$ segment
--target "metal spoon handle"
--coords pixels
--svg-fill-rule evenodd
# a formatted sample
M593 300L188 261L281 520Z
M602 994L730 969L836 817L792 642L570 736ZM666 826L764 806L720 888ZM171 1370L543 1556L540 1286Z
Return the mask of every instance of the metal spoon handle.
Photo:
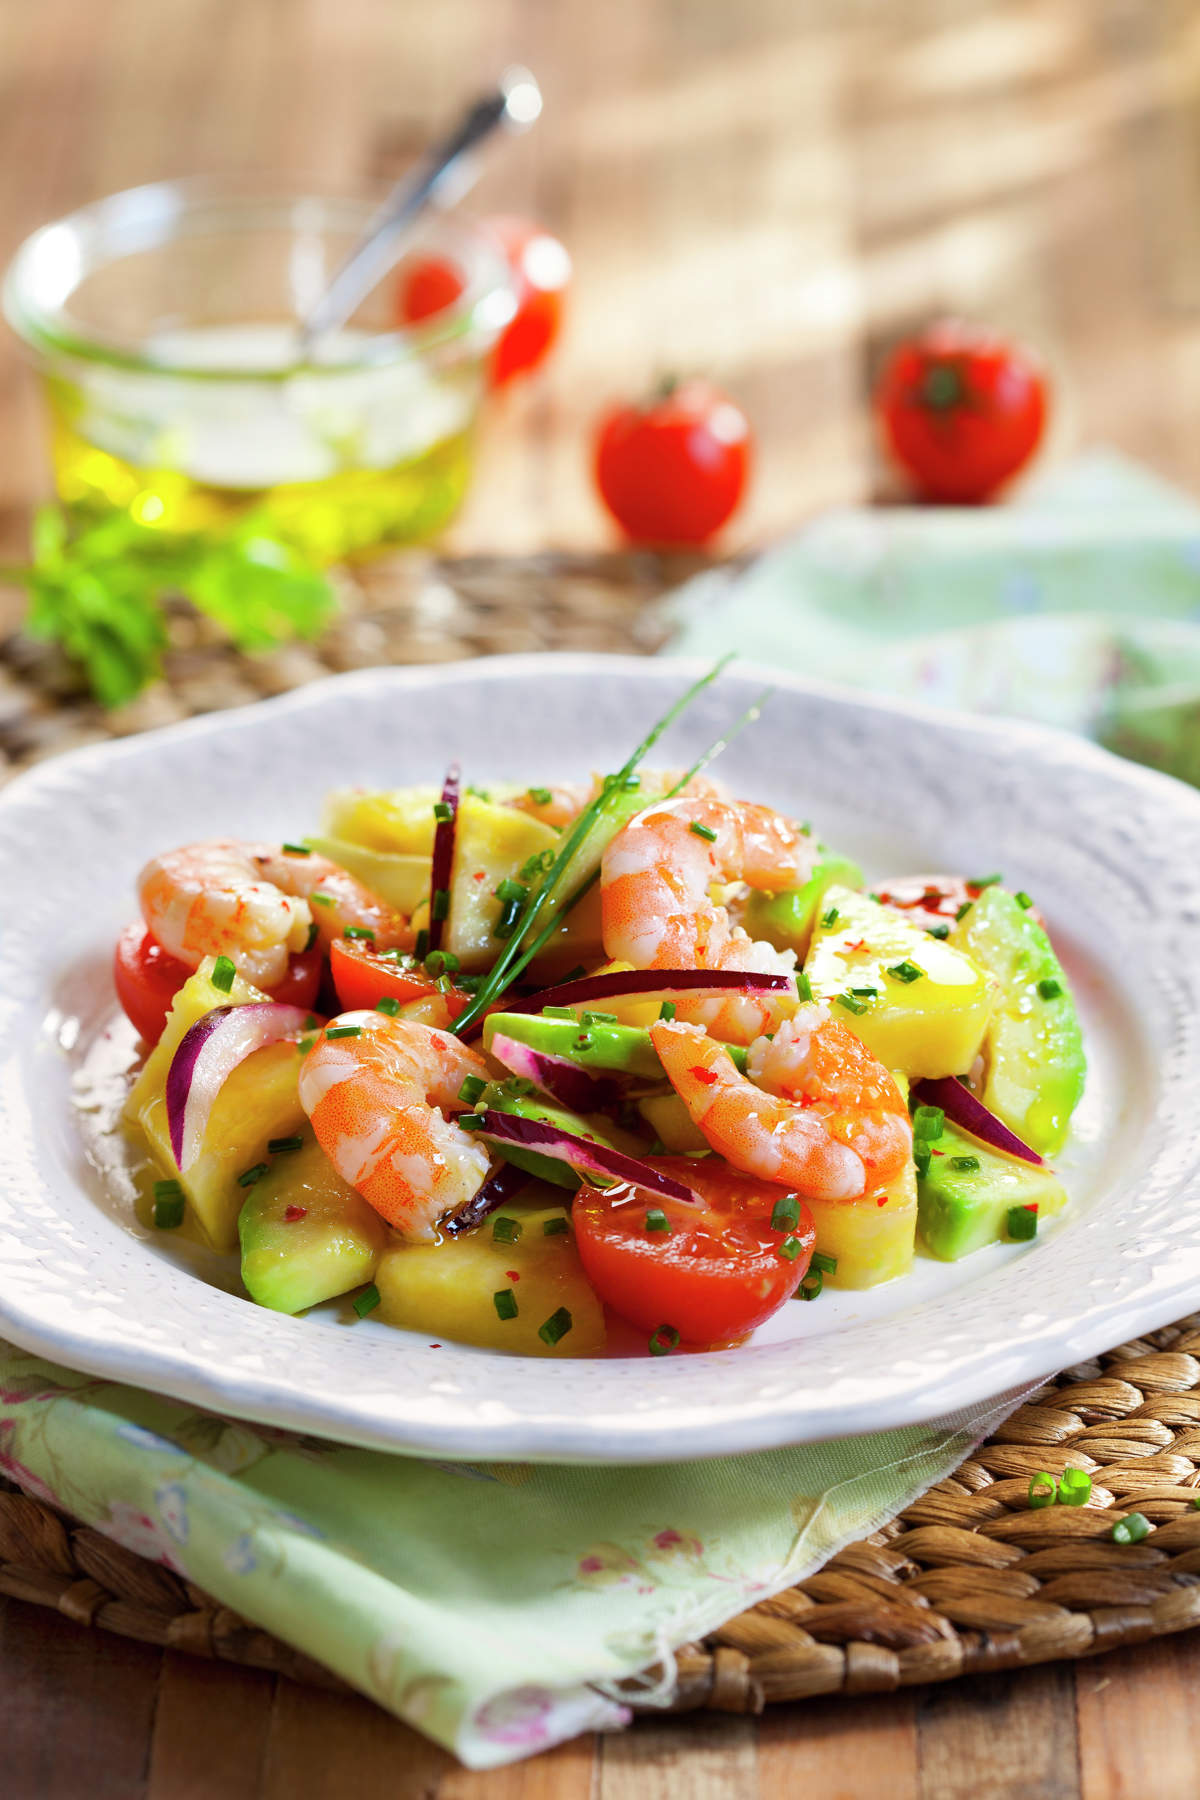
M343 325L397 258L399 243L412 220L428 205L459 198L474 183L477 173L471 154L500 125L519 132L533 123L541 111L541 95L534 77L524 68L507 69L496 89L474 102L448 136L435 145L388 195L360 243L352 250L302 320L299 329L300 352L305 357L318 339Z

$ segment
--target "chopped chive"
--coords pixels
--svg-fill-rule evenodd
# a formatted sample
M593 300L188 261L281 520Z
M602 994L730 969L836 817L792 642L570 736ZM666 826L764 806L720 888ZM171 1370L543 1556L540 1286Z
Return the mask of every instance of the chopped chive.
M972 1172L977 1171L982 1167L979 1157L972 1155L964 1155L949 1158L949 1168L962 1172Z
M677 1004L672 1001L663 1001L660 1006L659 1015L659 1020L668 1022L675 1021L677 1012Z
M493 1294L493 1301L496 1312L499 1318L505 1321L518 1317L518 1306L512 1289L499 1290Z
M447 802L440 800L433 805L433 817L437 823L451 823L454 818L454 808Z
M1111 1534L1113 1541L1122 1545L1136 1543L1146 1538L1151 1532L1150 1522L1139 1512L1133 1512L1113 1525Z
M823 1292L824 1278L824 1271L814 1263L801 1279L793 1296L794 1299L812 1302Z
M562 1214L545 1220L543 1224L543 1236L554 1236L568 1233L570 1228L568 1219Z
M417 961L423 961L429 950L429 931L422 927L417 933L414 948L414 956Z
M314 1030L321 1024L321 1020L314 1013L309 1013L304 1022L304 1029L308 1031Z
M216 960L212 969L211 978L212 985L220 991L227 993L231 991L232 986L236 973L236 968L232 960L227 955L219 955Z
M955 914L955 918L956 922L961 921L971 910L973 905L973 901L967 900L958 907Z
M1038 992L1041 998L1048 1001L1060 997L1063 992L1062 983L1054 977L1046 977L1039 980L1037 984Z
M375 1004L375 1010L389 1016L396 1016L400 1010L400 1002L395 996L382 996Z
M872 998L877 997L879 990L874 986L857 986L847 990L852 996L863 998Z
M582 1010L581 1021L583 1025L588 1026L614 1024L618 1023L617 1016L611 1013Z
M1058 1484L1054 1475L1047 1471L1039 1471L1030 1478L1027 1491L1028 1506L1033 1509L1047 1508L1055 1504L1058 1492Z
M376 933L372 928L357 926L348 926L343 929L343 938L354 940L363 940L375 942Z
M529 787L527 796L537 805L549 805L553 799L552 789L546 787Z
M645 1215L645 1230L649 1232L670 1234L672 1227L667 1214L662 1209L649 1209Z
M697 821L692 821L689 826L690 832L695 835L710 842L716 841L718 834L715 830Z
M501 912L493 927L492 936L504 940L511 938L516 927L522 908L522 903L515 899L504 902Z
M309 894L310 901L324 907L332 907L336 904L334 897L320 890L315 890Z
M1037 1236L1038 1216L1036 1209L1028 1206L1016 1206L1008 1210L1006 1217L1006 1226L1009 1239L1015 1242L1032 1240Z
M468 785L465 791L468 795L478 798L485 802L490 802L491 798L490 791L476 785Z
M1059 1484L1059 1500L1061 1504L1069 1506L1084 1506L1092 1492L1093 1483L1091 1475L1086 1471L1077 1467L1071 1466L1065 1469Z
M507 1215L498 1215L495 1219L493 1225L493 1240L512 1244L518 1240L522 1232L522 1225L520 1221Z
M269 1139L267 1147L269 1154L274 1155L290 1153L302 1149L304 1140L300 1135L273 1138Z
M814 997L810 979L806 971L801 969L796 971L797 994L801 1003L811 1003Z
M547 849L530 856L519 870L519 879L525 883L531 882L535 876L548 872L554 861L554 853L552 849Z
M183 1224L185 1213L185 1199L183 1193L154 1199L153 1207L153 1222L156 1229L165 1230L177 1229Z
M911 983L924 976L925 971L910 960L906 959L896 965L887 968L886 973L890 976L907 984Z
M836 1272L838 1259L825 1253L815 1252L810 1266L823 1274L832 1274Z
M918 1105L913 1114L913 1130L916 1138L934 1142L943 1135L945 1120L944 1109L934 1106Z
M919 1178L923 1178L928 1175L932 1159L932 1149L928 1143L920 1140L915 1140L913 1150L913 1163Z
M282 850L286 853L294 855L307 856L312 854L311 848L301 843L285 841L282 845Z
M822 927L827 929L832 927L840 916L837 906L831 906L822 916L820 922Z
M237 1178L237 1184L244 1188L249 1188L259 1181L268 1171L268 1163L262 1161L244 1170Z
M1000 873L994 873L983 877L970 879L966 883L967 887L981 890L1001 882L1003 878Z
M153 1187L153 1192L155 1199L172 1198L183 1195L183 1188L179 1180L172 1178L155 1180Z
M486 1116L481 1113L465 1113L460 1115L455 1122L463 1130L472 1131L482 1129L486 1123Z
M803 1247L801 1240L794 1236L788 1236L778 1247L778 1255L788 1261L795 1261L799 1255Z
M467 1107L474 1107L484 1092L487 1085L485 1078L475 1075L470 1075L464 1079L457 1096Z
M458 957L452 953L441 950L437 950L429 953L424 960L424 968L426 973L435 979L446 973L458 973L461 965Z
M548 1018L571 1020L572 1024L577 1022L575 1013L568 1007L547 1006L542 1008L542 1016Z
M362 1031L362 1026L356 1026L327 1027L325 1034L327 1041L332 1041L357 1037Z
M510 877L505 877L493 892L494 896L504 902L518 901L522 902L528 897L528 888Z
M939 940L944 940L949 937L950 927L948 923L939 923L926 928L928 935Z
M298 1041L297 1048L299 1053L304 1057L313 1048L315 1041L315 1036L305 1036Z
M1023 890L1018 890L1014 897L1019 905L1024 910L1028 910L1032 908L1034 903L1030 895Z
M652 1333L648 1342L648 1348L651 1355L660 1356L668 1354L680 1344L680 1332L668 1324L662 1324Z
M800 1211L799 1201L792 1195L784 1195L775 1202L770 1221L771 1229L778 1231L790 1231L799 1223Z
M441 922L448 918L450 907L450 890L443 888L434 889L432 896L430 917L433 922Z
M317 940L319 933L319 929L315 920L310 920L307 939L305 945L305 953L311 951Z
M868 1011L868 1004L866 1000L857 998L849 993L835 995L836 1003L853 1014L860 1015Z
M570 1312L564 1307L559 1307L539 1328L538 1336L550 1347L558 1343L572 1328L573 1321Z
M363 1289L353 1300L353 1308L357 1316L361 1319L377 1308L381 1302L381 1296L378 1287L373 1283Z

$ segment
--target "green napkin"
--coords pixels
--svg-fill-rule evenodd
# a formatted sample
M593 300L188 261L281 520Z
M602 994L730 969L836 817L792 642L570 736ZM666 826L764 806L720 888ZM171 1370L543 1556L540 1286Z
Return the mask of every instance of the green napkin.
M666 605L673 652L711 658L730 650L757 662L822 679L969 711L1016 715L1081 732L1126 755L1200 784L1200 509L1190 499L1114 453L1101 450L1080 459L1027 491L1012 505L982 509L852 509L828 513L735 578L718 572L685 585Z
M875 1529L961 1461L1030 1390L1003 1396L982 1410L874 1437L696 1463L637 1468L446 1464L355 1449L199 1412L190 1406L64 1370L0 1343L0 1472L144 1556L170 1566L238 1612L325 1663L358 1688L478 1769L517 1760L585 1730L620 1728L631 1716L627 1701L669 1703L675 1649L816 1569L841 1546Z

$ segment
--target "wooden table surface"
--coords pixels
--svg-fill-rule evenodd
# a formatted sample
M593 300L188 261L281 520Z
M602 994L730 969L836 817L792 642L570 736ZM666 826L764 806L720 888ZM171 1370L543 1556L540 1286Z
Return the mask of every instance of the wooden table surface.
M547 93L543 124L497 156L478 197L485 208L533 212L563 235L576 260L570 329L550 371L496 410L476 488L451 540L462 551L598 546L609 540L586 474L589 425L602 403L667 369L713 373L745 404L761 444L755 489L730 543L760 543L825 504L871 495L879 480L864 394L886 344L934 311L957 310L1017 332L1044 350L1057 387L1050 459L1101 441L1200 491L1200 13L1186 0L379 0L0 0L0 256L44 218L115 188L173 174L254 169L353 185L393 175L470 90L511 58L533 65ZM455 1800L623 1800L644 1796L837 1796L1192 1800L1200 1790L1200 1740L1192 1727L1200 1642L1167 1639L1099 1659L913 1693L774 1709L761 1721L708 1715L643 1722L622 1738L581 1742L514 1770L476 1777L369 1705L87 1631L17 1602L0 1602L0 1789L9 1800L339 1800L348 1793ZM43 448L32 383L8 341L0 345L0 537L20 542L29 503L46 489Z

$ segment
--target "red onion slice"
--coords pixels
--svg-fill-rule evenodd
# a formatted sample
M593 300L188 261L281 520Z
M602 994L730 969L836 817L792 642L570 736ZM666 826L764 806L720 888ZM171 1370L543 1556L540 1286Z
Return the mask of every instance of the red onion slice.
M446 920L437 916L437 895L441 892L450 895L456 835L461 773L459 763L453 763L446 772L441 795L441 805L450 809L449 819L438 819L433 840L431 872L429 936L430 952L441 948Z
M602 999L626 996L665 997L680 994L699 996L737 992L749 994L797 992L794 976L730 970L691 970L638 970L604 973L547 988L522 998L504 997L504 1010L511 1012L538 1012L547 1006L572 1006Z
M998 1119L982 1101L953 1076L935 1079L923 1079L913 1085L914 1096L920 1103L940 1107L950 1121L994 1148L1036 1165L1043 1166L1045 1160Z
M168 1070L165 1087L168 1125L173 1153L181 1175L195 1162L215 1099L231 1071L255 1051L273 1043L298 1037L313 1016L303 1009L276 1002L259 1002L242 1005L225 1005L214 1008L192 1025L181 1039Z
M620 1083L611 1076L594 1077L576 1063L562 1057L538 1051L497 1031L488 1047L491 1054L515 1075L529 1080L563 1107L575 1112L594 1112L606 1110L618 1104L623 1091Z
M485 1181L473 1197L454 1213L442 1221L440 1228L442 1232L452 1237L473 1228L522 1190L533 1177L526 1171L511 1163L503 1163Z
M539 1152L584 1172L642 1188L685 1203L700 1204L698 1196L690 1189L640 1160L565 1131L543 1121L488 1109L477 1134L502 1144L508 1142Z

